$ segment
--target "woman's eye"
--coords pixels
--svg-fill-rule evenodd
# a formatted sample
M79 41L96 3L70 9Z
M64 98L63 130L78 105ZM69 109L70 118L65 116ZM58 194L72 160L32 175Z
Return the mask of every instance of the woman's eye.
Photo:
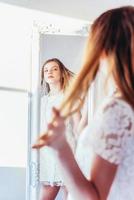
M54 68L55 71L57 71L57 68Z
M48 70L44 70L44 72L48 72Z

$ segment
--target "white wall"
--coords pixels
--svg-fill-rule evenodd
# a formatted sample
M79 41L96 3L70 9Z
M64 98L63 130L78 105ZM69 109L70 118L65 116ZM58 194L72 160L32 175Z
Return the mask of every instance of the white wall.
M114 7L126 5L134 5L134 0L90 0L56 0L58 1L50 0L2 0L0 1L5 2L14 5L18 5L29 8L39 10L43 10L41 11L53 13L65 16L68 16L76 18L83 19L91 21L93 20L100 14L106 10Z

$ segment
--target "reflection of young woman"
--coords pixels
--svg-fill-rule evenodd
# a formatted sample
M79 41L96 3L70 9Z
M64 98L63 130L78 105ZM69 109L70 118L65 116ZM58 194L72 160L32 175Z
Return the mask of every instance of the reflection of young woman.
M38 148L44 145L48 145L55 149L56 155L61 165L62 173L65 184L67 188L74 200L133 200L134 198L134 118L134 7L128 6L107 11L97 18L92 25L84 65L66 101L61 108L61 113L54 109L55 121L56 122L49 124L48 134L42 136L34 147ZM94 118L85 132L81 136L79 142L84 144L84 148L90 149L88 159L90 158L90 153L93 151L91 167L89 171L88 179L84 176L77 164L64 136L65 126L64 122L65 116L68 116L68 107L70 113L71 106L81 94L85 95L89 86L90 86L98 71L101 58L107 60L107 69L108 75L115 83L117 90L111 97L106 98L96 113ZM66 114L64 111L66 108Z
M42 95L41 102L41 133L45 129L47 128L47 124L52 120L52 107L54 106L58 108L58 107L63 99L64 94L72 77L73 77L73 73L67 69L59 59L55 58L51 59L50 59L45 62L42 68L41 78L42 90L45 93L43 97ZM60 186L64 186L64 182L63 182L58 164L55 159L52 151L53 150L48 147L40 151L40 180L42 187L42 192L41 199L46 200L56 199L55 198L59 190ZM73 151L75 151L76 142L76 138L74 134L77 124L78 126L79 117L80 117L78 113L73 117L66 121L67 137L68 141L70 144ZM65 188L64 191L65 193Z

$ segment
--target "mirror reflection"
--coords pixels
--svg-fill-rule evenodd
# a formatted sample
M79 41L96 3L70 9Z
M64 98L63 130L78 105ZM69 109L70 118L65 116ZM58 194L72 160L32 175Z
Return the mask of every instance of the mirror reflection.
M42 34L40 41L40 81L41 85L40 104L40 133L43 133L47 128L47 126L52 119L52 112L53 106L58 108L63 100L66 93L71 82L75 77L80 68L81 64L82 56L83 49L85 45L86 37L82 36L52 35L48 35ZM54 199L60 200L61 199L67 199L68 193L64 184L61 173L60 168L54 154L53 150L49 147L46 147L40 150L39 168L40 174L40 184L39 199L43 200L45 199L49 200ZM84 111L78 112L66 121L66 136L67 140L71 147L73 153L75 153L77 142L78 137L81 131L87 123L87 107L86 102L83 107Z

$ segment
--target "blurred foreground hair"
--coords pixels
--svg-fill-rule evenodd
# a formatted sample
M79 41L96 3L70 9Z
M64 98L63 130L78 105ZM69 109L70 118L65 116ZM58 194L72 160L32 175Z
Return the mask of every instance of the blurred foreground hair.
M91 31L88 38L85 54L84 62L80 72L77 76L74 82L71 86L68 94L61 106L60 110L62 114L65 118L72 114L80 109L83 104L86 95L89 87L94 80L99 69L101 55L102 56L104 52L108 60L108 66L110 73L112 73L114 79L117 87L120 92L125 100L134 108L134 6L126 6L125 7L117 8L109 10L100 15L94 22L91 27ZM82 101L80 101L76 104L77 100L81 97Z

